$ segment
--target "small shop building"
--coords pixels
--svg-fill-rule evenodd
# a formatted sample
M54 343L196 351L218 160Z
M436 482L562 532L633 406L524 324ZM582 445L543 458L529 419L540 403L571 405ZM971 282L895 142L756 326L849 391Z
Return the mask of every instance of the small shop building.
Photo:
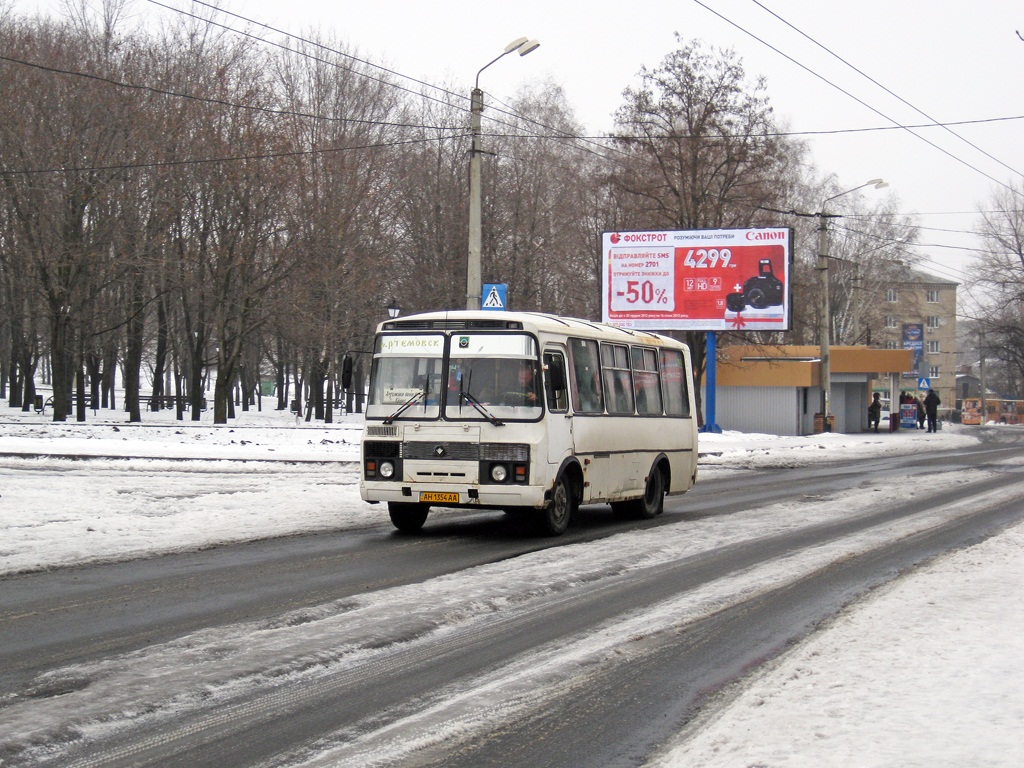
M731 346L718 348L716 374L716 423L721 429L781 435L807 435L827 430L846 433L864 431L867 427L867 410L873 389L881 388L897 393L901 375L912 368L912 352L908 350L885 350L859 346L832 346L830 350L832 424L827 423L821 416L822 392L819 346Z

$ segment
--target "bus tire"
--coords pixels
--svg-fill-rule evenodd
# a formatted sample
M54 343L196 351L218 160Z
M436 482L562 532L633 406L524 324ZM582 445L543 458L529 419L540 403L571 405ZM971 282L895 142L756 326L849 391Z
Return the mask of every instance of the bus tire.
M395 528L402 533L416 533L421 529L425 522L429 512L429 505L425 504L392 502L388 502L388 509L390 518Z
M539 515L538 526L541 534L549 536L557 536L563 534L568 527L570 520L576 509L576 493L568 474L563 472L555 482L549 504Z
M612 509L617 517L628 519L651 519L661 514L664 509L665 485L665 478L660 468L656 466L651 470L646 482L644 494L641 498L612 503Z

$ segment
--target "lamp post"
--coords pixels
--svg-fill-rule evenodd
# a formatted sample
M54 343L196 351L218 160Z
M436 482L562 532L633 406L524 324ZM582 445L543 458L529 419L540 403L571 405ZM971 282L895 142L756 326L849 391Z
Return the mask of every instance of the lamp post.
M469 225L466 305L467 310L480 309L482 288L481 267L481 250L482 238L481 215L482 201L480 156L482 152L481 139L481 118L483 110L483 93L479 86L480 74L487 68L505 56L516 51L523 57L540 46L539 41L521 37L508 44L502 53L484 66L477 72L474 87L471 93L471 132L472 140L469 165Z
M865 183L844 191L825 199L818 214L819 219L818 268L820 277L821 311L819 326L820 350L820 383L822 391L821 408L823 430L831 431L831 380L830 357L830 331L831 327L830 316L828 266L828 234L827 223L830 216L826 210L827 204L838 198L869 186L879 189L889 186L883 179L874 179Z
M390 319L395 319L399 317L401 311L401 307L398 303L396 299L392 297L387 307L387 311Z

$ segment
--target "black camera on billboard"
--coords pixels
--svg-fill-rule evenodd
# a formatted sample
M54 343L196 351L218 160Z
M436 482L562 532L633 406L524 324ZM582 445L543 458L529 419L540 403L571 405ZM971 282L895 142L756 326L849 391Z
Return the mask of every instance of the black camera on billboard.
M778 306L783 303L784 293L784 287L782 281L775 277L770 259L760 259L759 264L759 274L748 279L744 284L742 293L731 293L726 296L727 309L732 312L741 312L748 305L755 309L762 309L772 306Z

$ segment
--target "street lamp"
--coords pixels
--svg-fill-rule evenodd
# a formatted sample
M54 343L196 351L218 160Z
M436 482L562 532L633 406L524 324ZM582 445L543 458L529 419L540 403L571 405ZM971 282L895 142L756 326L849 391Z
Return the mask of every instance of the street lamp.
M471 93L471 130L472 140L469 165L469 226L466 306L468 310L480 309L482 290L481 267L481 246L482 242L481 211L482 205L480 156L482 152L481 139L481 118L483 110L483 93L479 86L480 75L485 69L512 52L517 52L523 57L540 46L539 41L521 37L508 44L502 53L484 66L477 72L474 87Z
M828 432L831 428L831 381L830 358L830 319L828 265L828 234L827 223L830 216L826 210L826 205L835 199L867 187L879 189L889 186L883 179L874 179L865 183L844 191L825 199L818 214L819 219L818 268L820 276L821 310L819 327L820 347L820 382L822 390L821 407L823 429Z
M395 319L400 316L401 308L396 299L392 297L387 307L387 311L390 319Z

